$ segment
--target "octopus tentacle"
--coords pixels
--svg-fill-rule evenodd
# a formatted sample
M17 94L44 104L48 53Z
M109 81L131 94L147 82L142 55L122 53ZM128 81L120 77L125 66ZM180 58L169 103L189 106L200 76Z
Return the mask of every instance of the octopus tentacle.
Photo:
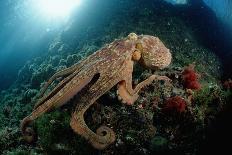
M21 124L21 129L23 137L23 138L26 142L30 143L34 142L36 138L34 130L30 127L27 127L30 125L31 121L30 117L25 117L27 118L24 118Z
M39 96L42 98L38 100L34 107L35 110L39 105L43 104L43 103L51 98L60 90L70 81L80 72L83 66L85 61L83 61L81 62L63 70L54 74L43 87ZM48 95L44 96L43 96L47 89L50 84L57 78L63 76L67 76L68 74L69 76L62 80Z
M170 79L166 76L152 75L151 76L137 85L134 90L135 93L139 93L140 90L144 87L151 84L152 82L156 80L160 81L164 81L168 83L169 85L171 81L171 79Z
M58 78L63 76L67 76L77 71L77 70L81 70L79 69L83 66L84 62L79 63L75 64L68 68L66 68L56 73L47 81L43 87L39 96L40 97L42 97L49 86L54 80Z
M64 79L50 92L49 93L48 95L44 96L36 102L35 107L34 105L34 109L35 109L42 104L51 98L58 92L60 91L58 90L61 90L64 86L65 85L73 78L74 78L75 74L73 72L73 74L69 76Z
M100 150L104 149L115 141L116 137L114 131L110 128L104 125L98 128L95 133L91 130L88 127L85 122L84 117L85 112L87 111L92 104L96 103L96 100L105 93L109 89L115 84L115 80L109 81L104 81L105 79L104 77L100 77L100 79L89 89L82 94L84 94L78 102L76 109L72 115L71 122L70 120L70 125L74 131L80 135L81 135L90 142L93 147ZM100 83L103 85L98 85ZM97 92L93 90L98 90ZM91 93L93 91L96 93Z
M70 81L65 87L58 92L51 98L43 103L43 104L39 106L28 116L22 120L21 125L21 129L22 133L26 138L28 135L28 133L26 131L29 124L34 120L40 116L56 107L59 107L66 103L74 96L84 87L90 82L93 77L93 75L91 76L90 74L89 76L81 74L82 75L76 76Z
M120 82L119 82L117 86L117 91L118 99L123 103L129 105L131 105L138 99L139 95L137 93L136 94L132 88L132 86L127 87L126 81L124 80Z
M123 103L125 103L129 105L131 105L136 101L139 96L138 94L141 89L146 86L151 84L154 80L162 80L168 83L169 85L171 80L166 76L151 75L150 77L143 81L138 84L135 88L136 89L132 89L132 85L131 80L126 80L122 81L119 83L117 88L118 88L117 92L120 97L123 101Z
M84 115L85 111L89 108L86 108L86 110L81 109L81 113L80 114L80 110L75 111L72 116L70 123L70 125L74 131L75 132L82 136L90 142L93 147L100 150L105 149L108 145L112 144L115 140L115 134L113 130L108 127L104 126L100 126L95 133L91 130L89 128L86 124L84 120Z

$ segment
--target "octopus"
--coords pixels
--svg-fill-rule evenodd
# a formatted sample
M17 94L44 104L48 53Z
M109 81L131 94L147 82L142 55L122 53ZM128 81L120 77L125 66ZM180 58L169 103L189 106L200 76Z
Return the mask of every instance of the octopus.
M114 132L111 128L104 125L100 126L95 132L90 129L85 122L84 115L88 108L96 102L99 98L113 87L117 85L117 94L119 99L123 104L131 105L138 99L140 90L154 81L157 80L165 81L170 83L170 79L166 76L152 75L135 86L132 86L132 76L134 64L137 63L149 69L162 69L168 66L171 62L172 56L170 50L156 37L148 35L137 35L131 32L128 36L121 39L116 40L102 48L78 63L70 67L56 73L47 81L41 90L40 97L35 106L31 114L24 118L21 123L21 129L24 139L29 142L33 141L35 134L32 128L29 127L33 120L48 112L65 104L74 97L77 93L81 93L76 104L71 116L70 125L74 132L82 136L95 148L100 150L104 149L116 141L116 136ZM45 93L46 91L53 81L61 77L63 77L54 89L47 93Z

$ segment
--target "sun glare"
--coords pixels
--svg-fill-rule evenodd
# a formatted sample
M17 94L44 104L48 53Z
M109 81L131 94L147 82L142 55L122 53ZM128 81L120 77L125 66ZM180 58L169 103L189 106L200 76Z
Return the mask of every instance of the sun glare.
M61 18L68 17L74 9L80 5L81 1L82 0L36 0L36 6L39 10L41 14L49 18L58 18L63 17Z

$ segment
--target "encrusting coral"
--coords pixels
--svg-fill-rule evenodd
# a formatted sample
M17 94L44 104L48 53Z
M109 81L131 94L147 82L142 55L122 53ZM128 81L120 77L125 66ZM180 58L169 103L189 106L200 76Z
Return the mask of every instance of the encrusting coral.
M125 38L115 41L99 50L85 59L83 61L53 75L45 85L41 93L41 98L36 105L33 112L22 121L21 125L21 129L25 139L30 139L31 134L27 132L30 131L27 127L31 122L43 114L56 107L59 107L63 105L79 92L81 94L77 104L77 106L72 116L70 125L74 131L82 136L87 140L97 149L103 149L114 142L116 138L113 130L106 126L102 126L97 129L96 133L89 129L84 120L84 114L91 105L95 103L97 99L110 90L113 86L118 85L117 95L122 102L130 105L134 103L139 96L138 94L141 89L147 85L151 84L155 80L161 80L169 83L170 79L165 76L152 75L140 83L133 89L132 84L133 63L138 62L148 68L153 69L159 69L167 67L171 62L172 57L170 52L158 38L147 35L141 35L137 36L135 33L131 33ZM44 94L49 85L57 78L64 76L66 77L47 95Z

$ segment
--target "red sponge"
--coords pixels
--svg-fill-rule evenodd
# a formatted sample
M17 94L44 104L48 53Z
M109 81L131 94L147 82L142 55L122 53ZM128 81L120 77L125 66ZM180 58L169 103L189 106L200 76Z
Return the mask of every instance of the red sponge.
M196 66L193 64L191 64L185 68L182 73L182 78L183 86L188 89L198 90L201 89L201 85L198 80L199 79L199 75L196 72L194 68Z
M173 97L172 97L166 100L164 104L165 104L165 107L163 109L164 112L170 112L175 111L180 113L185 111L186 105L187 105L186 101L181 97L179 96L175 96Z

